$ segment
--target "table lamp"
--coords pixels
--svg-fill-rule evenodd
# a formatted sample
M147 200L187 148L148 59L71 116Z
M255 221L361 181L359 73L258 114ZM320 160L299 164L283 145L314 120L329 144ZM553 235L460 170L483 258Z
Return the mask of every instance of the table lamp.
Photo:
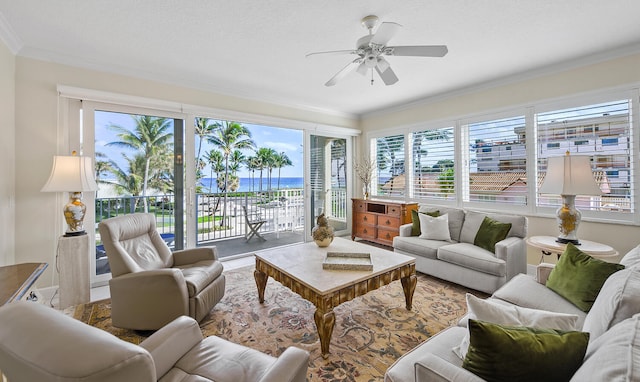
M593 176L591 168L589 156L573 156L567 151L565 156L548 158L548 163L546 175L544 181L539 190L540 193L561 195L562 199L562 205L557 211L557 222L560 230L560 234L556 241L565 244L570 242L575 245L580 245L577 235L577 230L581 220L581 213L575 206L575 199L576 195L601 195L602 193Z
M43 192L69 192L69 202L63 207L64 215L68 228L64 236L78 236L87 234L83 226L83 221L87 207L82 202L82 192L89 191L96 191L98 187L95 181L94 172L94 168L90 157L77 156L75 150L71 156L54 156L53 165L49 179L41 190Z

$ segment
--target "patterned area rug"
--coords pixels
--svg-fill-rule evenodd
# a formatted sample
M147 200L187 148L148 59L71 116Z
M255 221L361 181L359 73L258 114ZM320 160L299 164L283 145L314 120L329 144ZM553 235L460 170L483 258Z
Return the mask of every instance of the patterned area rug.
M472 290L425 275L419 274L411 312L405 309L404 296L401 283L397 281L339 306L335 308L336 322L331 340L329 358L325 360L320 353L320 345L313 317L316 308L310 303L269 277L265 293L265 304L259 304L252 266L226 272L226 291L224 297L200 324L204 336L215 335L277 357L289 346L295 346L311 352L308 376L308 381L381 381L387 368L402 355L441 330L456 323L466 312L465 293L469 292L484 298L486 294ZM145 339L139 332L112 327L110 317L110 299L78 306L70 314L81 321L109 332L129 342L138 343Z

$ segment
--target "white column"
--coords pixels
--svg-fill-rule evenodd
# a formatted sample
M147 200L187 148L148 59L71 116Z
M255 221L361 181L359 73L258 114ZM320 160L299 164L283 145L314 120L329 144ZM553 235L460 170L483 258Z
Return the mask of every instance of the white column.
M59 283L59 309L63 309L71 306L90 302L89 261L89 235L67 237L63 236L59 238L58 253Z

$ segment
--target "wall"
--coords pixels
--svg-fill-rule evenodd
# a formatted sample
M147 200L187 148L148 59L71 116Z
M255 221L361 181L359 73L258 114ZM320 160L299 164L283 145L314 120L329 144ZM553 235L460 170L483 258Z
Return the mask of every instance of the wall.
M16 105L15 119L16 129L16 173L21 175L16 177L16 217L15 222L16 236L16 262L30 262L37 261L48 262L50 266L38 282L39 287L57 285L57 276L54 270L57 239L65 230L61 209L68 196L61 193L41 193L40 190L48 178L53 156L57 154L58 141L58 106L57 85L64 85L204 106L209 107L344 127L357 128L357 121L337 116L297 109L251 100L247 100L140 79L83 69L21 57L16 57L15 101Z
M15 158L15 57L4 43L0 39L0 133L2 137L0 141L0 266L15 263L14 251L14 241L15 195L14 190L15 172L14 168Z
M385 112L375 112L362 118L360 127L365 137L367 132L416 124L422 122L446 120L479 113L484 113L509 107L526 105L531 103L622 86L640 83L640 53L558 72L493 86L489 86L433 100L428 100ZM583 221L578 232L578 237L607 244L615 248L622 255L640 243L640 230L639 226L605 223L587 222ZM554 217L529 217L529 236L540 235L556 236L558 232ZM528 259L529 264L537 264L542 256L538 252L529 248ZM556 261L548 256L544 261Z

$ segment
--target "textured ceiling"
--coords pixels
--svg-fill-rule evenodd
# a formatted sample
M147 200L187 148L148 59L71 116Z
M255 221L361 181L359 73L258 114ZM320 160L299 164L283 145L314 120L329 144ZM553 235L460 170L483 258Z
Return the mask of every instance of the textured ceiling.
M505 0L477 1L469 0L413 0L391 1L330 0L314 1L286 0L183 1L169 0L0 0L0 37L18 55L163 81L227 94L348 115L358 115L495 81L640 51L640 0ZM361 17L374 13L383 21L394 21L404 26L389 45L447 45L450 53L443 58L390 57L388 61L401 81L386 87L378 77L372 86L369 78L353 72L332 88L323 84L355 57L347 55L304 57L308 52L354 48L356 40L368 32L360 24Z

